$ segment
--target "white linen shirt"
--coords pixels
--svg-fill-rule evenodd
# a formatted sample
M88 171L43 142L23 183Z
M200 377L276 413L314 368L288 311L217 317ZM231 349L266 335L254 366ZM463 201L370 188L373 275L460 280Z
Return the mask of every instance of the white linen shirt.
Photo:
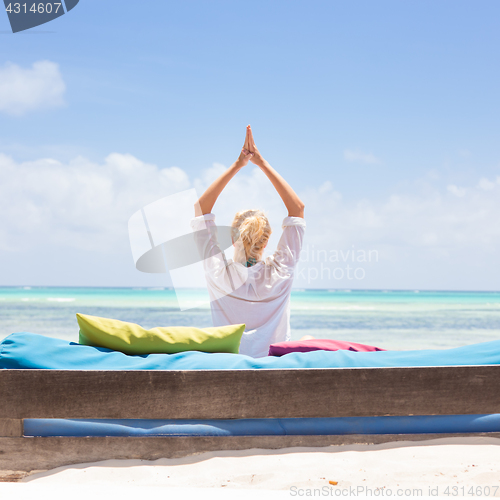
M214 327L245 323L246 327L240 345L239 353L256 358L267 356L270 344L290 340L290 296L295 267L299 260L306 224L304 218L288 216L284 218L282 225L283 232L274 254L248 268L242 264L226 258L218 244L214 213L211 213L192 218L191 224L197 246L204 263L205 274L210 300L213 323Z

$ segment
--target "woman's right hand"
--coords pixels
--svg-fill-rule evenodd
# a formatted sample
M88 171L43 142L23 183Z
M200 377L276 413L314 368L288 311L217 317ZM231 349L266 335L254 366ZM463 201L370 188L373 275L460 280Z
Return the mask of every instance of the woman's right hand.
M255 144L250 124L247 127L248 145L248 149L252 155L250 159L251 162L260 167L262 167L264 163L264 159L258 150Z
M245 166L247 165L254 155L254 154L250 149L250 127L248 124L246 131L246 135L244 145L239 156L238 161Z

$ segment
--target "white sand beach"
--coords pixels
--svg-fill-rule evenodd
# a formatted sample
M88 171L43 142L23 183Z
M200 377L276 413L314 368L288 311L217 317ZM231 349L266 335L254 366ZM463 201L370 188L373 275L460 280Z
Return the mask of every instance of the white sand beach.
M154 461L128 460L113 460L68 466L29 475L18 483L5 483L0 485L0 498L31 498L43 496L43 492L50 492L50 499L66 498L69 491L72 498L87 498L93 492L93 498L108 498L106 492L120 493L121 498L136 498L139 493L148 492L148 499L165 498L183 498L192 496L207 498L229 498L237 492L238 498L253 498L257 492L259 498L286 498L298 496L370 496L475 496L500 497L500 439L488 437L455 437L416 442L400 442L375 445L353 445L310 448L289 448L281 450L266 450L260 449L212 452L175 459L162 459Z

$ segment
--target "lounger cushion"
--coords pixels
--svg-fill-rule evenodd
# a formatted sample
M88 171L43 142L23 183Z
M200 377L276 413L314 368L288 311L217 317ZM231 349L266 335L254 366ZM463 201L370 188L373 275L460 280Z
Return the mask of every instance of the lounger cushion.
M338 435L361 434L402 434L445 433L500 432L500 414L474 414L472 415L423 415L401 416L349 417L317 418L287 418L199 420L175 419L162 420L126 419L23 419L24 436L39 436L43 437L60 436L75 437L86 436L245 436L282 435Z
M308 340L283 342L272 344L271 343L268 356L281 356L295 352L307 352L319 350L333 351L342 350L348 350L356 352L363 352L384 351L385 349L368 345L351 342L328 339L312 339Z
M374 352L354 352L346 350L330 351L321 350L304 353L292 353L286 356L254 358L241 354L219 353L210 353L191 351L172 354L129 355L106 348L81 345L77 343L26 332L19 332L9 336L0 343L0 369L40 369L73 370L203 370L326 368L435 366L482 365L500 364L500 340L491 341L448 349L437 349L402 351L393 350Z
M200 328L183 326L158 327L147 330L139 325L114 319L104 318L89 315L77 314L77 320L80 328L79 337L79 344L107 348L131 355L140 355L156 353L163 353L170 354L188 351L199 351L213 353L238 353L241 339L245 328L245 324L240 324L217 327Z

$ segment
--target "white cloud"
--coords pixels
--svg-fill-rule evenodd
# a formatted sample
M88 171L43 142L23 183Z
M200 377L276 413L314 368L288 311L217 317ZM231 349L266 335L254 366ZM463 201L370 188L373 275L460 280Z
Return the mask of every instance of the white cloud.
M64 105L64 94L66 87L57 63L45 60L34 62L31 68L24 68L9 62L0 68L0 111L15 116L21 116L31 111L56 107Z
M414 194L394 194L382 201L366 200L343 200L339 193L321 193L319 188L300 193L305 205L305 216L307 221L306 246L310 249L324 249L328 251L353 249L374 250L379 257L376 263L362 265L367 276L364 281L334 280L298 281L296 286L308 287L347 288L389 288L498 290L500 281L500 268L497 262L497 256L500 249L500 184L487 191L473 186L451 188L451 192L458 190L459 196L447 196L450 186L444 191L440 188L421 188L416 180ZM320 267L309 259L307 266ZM340 264L329 264L330 267Z
M190 182L185 172L178 167L162 168L142 162L130 154L113 153L106 157L103 164L94 163L83 157L78 157L66 164L47 158L29 162L17 163L8 156L0 154L0 210L2 214L2 223L0 227L0 250L18 250L43 243L63 248L70 247L98 251L109 251L120 237L126 236L128 219L133 213L149 203L170 194L190 188Z
M358 244L366 245L375 244L389 244L395 247L431 247L451 250L480 249L485 251L500 249L500 228L497 222L500 218L500 185L493 183L486 193L482 188L460 188L448 185L446 189L457 196L449 197L440 188L415 190L414 194L393 194L383 201L359 200L344 201L339 193L322 193L321 189L313 189L303 194L308 222L312 235L317 240L342 242L343 245Z
M327 180L318 188L318 192L322 194L326 193L332 190L333 188L331 181Z
M500 183L484 178L470 186L424 187L415 180L413 194L395 193L382 200L360 199L345 199L327 179L318 186L299 190L298 194L304 202L307 227L304 249L348 250L352 249L377 250L379 261L368 269L366 281L353 283L335 281L306 283L298 279L295 286L325 287L404 288L449 288L492 289L500 280L497 257L500 246ZM119 252L133 271L127 229L130 216L144 206L165 196L194 187L199 195L227 168L218 163L204 170L199 178L191 178L179 167L162 168L144 162L129 154L111 153L99 164L80 156L67 163L47 158L19 163L0 153L0 213L0 254L13 256L24 252L34 258L41 247L49 248L53 263L75 251L89 252L91 262L111 262ZM230 224L237 210L260 207L268 214L273 231L265 256L273 252L281 235L281 222L288 213L275 189L261 170L250 167L236 175L228 184L212 209L220 225ZM489 181L489 190L479 187ZM102 284L114 278L110 275Z
M376 157L371 153L365 153L357 151L345 150L344 153L344 159L351 162L357 162L369 164L378 164L382 163L381 160Z
M466 192L466 189L459 187L455 185L448 185L447 187L447 191L458 197L462 197L465 196Z
M483 177L479 181L477 187L485 191L489 191L495 188L495 182L493 182L488 179Z

